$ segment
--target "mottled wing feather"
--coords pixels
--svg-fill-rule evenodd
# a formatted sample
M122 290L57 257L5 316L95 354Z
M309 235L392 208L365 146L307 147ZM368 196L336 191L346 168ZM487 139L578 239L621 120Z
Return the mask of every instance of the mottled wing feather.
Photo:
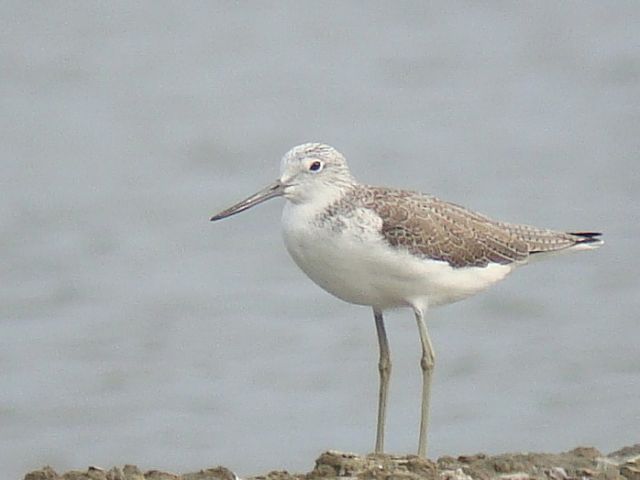
M381 233L391 245L406 248L410 253L432 259L446 261L454 267L482 267L492 263L505 264L525 262L530 254L555 251L571 247L586 239L582 236L524 225L499 222L455 204L445 202L434 197L414 192L366 186L360 186L350 200L374 211L383 220Z
M413 254L450 263L453 267L485 266L490 263L506 264L525 260L529 253L527 244L482 215L475 213L457 205L441 201L433 197L417 193L376 187L366 187L367 192L360 192L360 200L364 206L375 211L383 221L381 233L391 245L405 248Z

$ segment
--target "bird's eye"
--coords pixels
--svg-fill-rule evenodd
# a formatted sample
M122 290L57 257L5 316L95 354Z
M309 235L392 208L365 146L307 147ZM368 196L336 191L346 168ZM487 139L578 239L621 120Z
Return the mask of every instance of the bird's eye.
M317 172L321 170L323 165L322 162L318 161L314 161L309 167L309 170L315 172Z

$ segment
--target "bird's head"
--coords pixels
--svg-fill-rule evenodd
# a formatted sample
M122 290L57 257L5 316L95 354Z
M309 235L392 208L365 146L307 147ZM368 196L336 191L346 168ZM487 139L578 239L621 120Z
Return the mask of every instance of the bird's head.
M331 146L319 143L306 143L292 148L282 157L280 178L270 185L240 202L213 216L210 220L215 221L233 215L272 198L283 196L293 203L298 204L316 200L325 201L337 196L342 191L353 185L354 181L343 155Z

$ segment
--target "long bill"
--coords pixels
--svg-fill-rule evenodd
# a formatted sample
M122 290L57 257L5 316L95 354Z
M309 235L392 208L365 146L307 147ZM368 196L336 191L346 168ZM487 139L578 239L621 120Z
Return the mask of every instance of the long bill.
M210 220L215 221L228 217L241 212L267 200L284 195L284 185L278 179L276 181L263 189L245 199L226 209L212 216Z

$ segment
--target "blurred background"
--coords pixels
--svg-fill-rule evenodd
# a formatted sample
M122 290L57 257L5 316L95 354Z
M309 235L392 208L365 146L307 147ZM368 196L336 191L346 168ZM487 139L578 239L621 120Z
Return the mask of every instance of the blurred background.
M20 478L26 471L49 463L58 470L129 463L182 472L223 464L244 475L276 469L307 470L321 450L336 449L365 453L373 450L378 382L375 328L370 310L340 302L311 283L289 258L280 239L281 199L212 225L209 216L277 178L280 156L293 145L309 141L329 142L343 152L360 181L426 191L500 219L561 229L605 231L607 245L598 251L560 257L524 268L490 291L465 302L430 312L429 325L438 357L433 389L429 455L514 451L557 451L590 444L606 452L640 440L640 383L638 245L640 234L640 4L634 1L480 3L375 2L3 2L0 11L0 192L0 463L7 478ZM405 310L387 315L393 362L386 449L397 454L416 451L420 394L419 343L413 315Z

